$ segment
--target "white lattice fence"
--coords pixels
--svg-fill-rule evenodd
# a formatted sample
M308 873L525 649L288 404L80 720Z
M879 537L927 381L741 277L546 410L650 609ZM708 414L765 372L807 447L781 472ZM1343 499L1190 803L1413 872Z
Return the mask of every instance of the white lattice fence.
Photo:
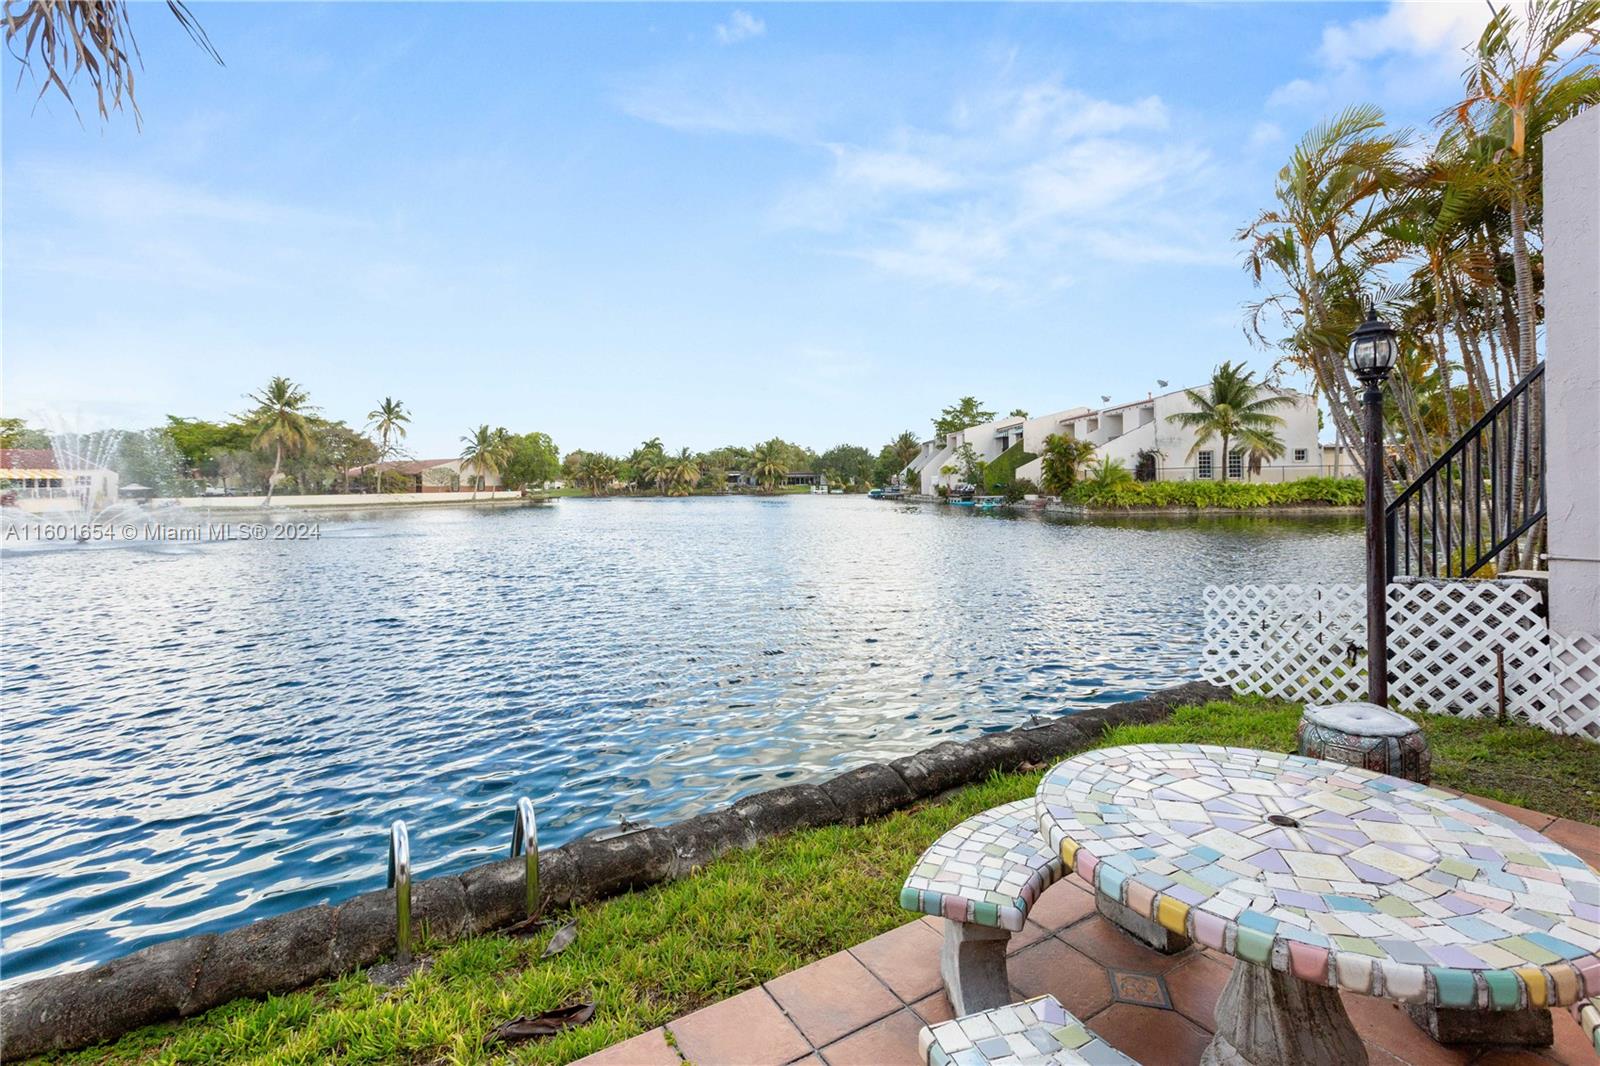
M1472 716L1498 713L1502 677L1507 712L1556 732L1580 734L1600 741L1600 641L1591 636L1552 636L1539 612L1540 594L1526 582L1499 580L1393 584L1388 589L1390 696L1403 709ZM1361 698L1366 692L1365 597L1363 588L1351 585L1209 586L1205 592L1205 644L1201 669L1207 679L1243 691L1300 701L1325 702Z

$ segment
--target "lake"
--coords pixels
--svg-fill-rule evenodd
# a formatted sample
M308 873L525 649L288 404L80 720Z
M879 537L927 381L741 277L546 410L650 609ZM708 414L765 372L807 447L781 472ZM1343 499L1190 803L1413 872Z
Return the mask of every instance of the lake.
M320 518L320 540L7 551L3 570L5 726L0 933L7 979L105 960L154 942L383 887L389 821L407 820L418 875L460 870L507 852L515 797L533 797L545 846L630 820L662 824L782 783L813 780L950 739L1131 697L1196 677L1203 587L1213 582L1359 581L1364 550L1359 518L1048 520L846 497L563 500L539 507L435 509Z

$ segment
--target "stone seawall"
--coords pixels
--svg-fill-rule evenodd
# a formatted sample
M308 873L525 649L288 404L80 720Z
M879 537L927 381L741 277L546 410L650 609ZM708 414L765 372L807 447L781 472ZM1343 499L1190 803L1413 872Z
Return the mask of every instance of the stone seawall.
M586 902L688 875L728 851L786 832L834 824L855 825L1024 764L1046 763L1093 744L1109 726L1163 720L1178 706L1232 697L1228 690L1196 681L1159 691L1143 699L1080 711L1037 726L942 743L902 759L859 767L822 783L785 786L741 799L733 804L677 823L599 840L582 839L540 852L540 887L546 907ZM195 1015L238 998L280 994L375 963L395 950L395 893L387 890L364 893L337 905L318 905L263 919L223 933L200 934L158 944L94 968L33 980L0 990L0 1060L13 1061L52 1050L70 1050L108 1041L145 1025ZM413 882L412 923L432 937L446 939L491 932L523 916L523 861L509 858L455 874Z

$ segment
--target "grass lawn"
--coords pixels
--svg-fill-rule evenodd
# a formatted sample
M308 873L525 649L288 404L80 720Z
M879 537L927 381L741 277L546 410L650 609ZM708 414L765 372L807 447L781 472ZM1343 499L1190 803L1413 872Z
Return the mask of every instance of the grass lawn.
M575 909L580 936L563 954L539 960L548 932L528 941L494 934L448 945L426 945L434 966L398 991L375 987L360 973L265 1002L239 1001L185 1022L146 1028L108 1046L53 1059L66 1062L432 1063L567 1062L889 930L909 918L896 904L900 884L920 852L942 832L978 811L1033 794L1041 773L998 775L938 803L916 807L859 828L831 827L792 834L728 856L687 879ZM1423 719L1434 752L1434 783L1600 825L1600 745L1520 726L1432 716ZM1102 743L1202 742L1292 751L1299 705L1245 700L1180 710L1165 724L1115 728ZM594 1022L543 1041L497 1050L484 1050L480 1038L500 1022L591 996L599 1006Z

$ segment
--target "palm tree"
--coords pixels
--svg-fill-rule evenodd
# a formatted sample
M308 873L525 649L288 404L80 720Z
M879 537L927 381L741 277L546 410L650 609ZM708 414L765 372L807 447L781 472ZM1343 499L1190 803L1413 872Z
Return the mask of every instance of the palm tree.
M2 22L8 47L26 70L37 60L41 70L39 99L52 87L59 91L76 113L77 107L68 88L80 70L86 71L102 120L108 119L110 110L120 110L126 97L137 127L143 123L134 92L135 71L143 69L142 59L131 29L127 0L82 0L72 3L34 1L6 5ZM200 24L181 0L167 0L167 7L191 39L220 66L224 63Z
M682 448L676 457L669 459L664 463L666 492L675 496L688 495L701 476L701 466L689 448Z
M308 452L314 448L315 443L307 417L312 411L305 391L286 377L274 376L264 390L249 396L257 405L249 419L256 433L252 445L258 451L270 446L274 449L274 461L263 506L270 504L275 482L280 473L285 452L294 453Z
M659 492L665 491L665 472L668 462L660 437L652 437L633 450L623 462L628 472L628 478L637 489L646 490L653 488Z
M1079 469L1094 456L1096 446L1088 440L1053 434L1044 439L1041 461L1041 476L1046 494L1059 496L1070 490L1077 482Z
M1107 494L1125 485L1134 483L1135 479L1121 460L1108 457L1104 457L1091 468L1083 483L1085 489L1091 498L1103 498Z
M368 414L369 427L378 433L380 440L379 462L376 466L377 478L377 492L382 494L383 462L391 452L391 436L403 439L406 435L406 424L410 422L409 414L403 409L403 403L386 396L380 406Z
M487 424L483 424L461 439L464 447L460 455L464 468L470 465L472 469L472 497L474 501L479 487L486 484L486 475L499 473L508 458L509 446L509 436L504 429L491 429Z
M592 496L598 496L603 489L609 487L616 475L616 463L609 456L596 452L585 453L576 471L576 480L588 487Z
M1498 145L1499 176L1509 207L1519 333L1518 340L1519 377L1531 371L1537 359L1534 339L1537 319L1533 275L1527 239L1529 209L1537 203L1542 168L1529 166L1547 131L1600 98L1600 75L1589 61L1600 41L1600 0L1533 0L1522 18L1513 4L1495 11L1480 37L1467 76L1467 95L1451 110L1463 128L1490 131Z
M890 450L898 464L897 470L904 470L921 453L921 445L914 433L908 430L900 432L890 443Z
M1382 196L1404 182L1399 156L1407 141L1406 135L1385 131L1383 113L1373 106L1353 106L1306 132L1276 179L1276 203L1237 235L1249 245L1245 264L1257 285L1275 273L1288 291L1274 293L1251 307L1251 327L1265 344L1264 322L1275 317L1292 332L1281 343L1291 364L1312 374L1342 440L1360 440L1358 395L1346 369L1347 336L1364 315L1358 296L1379 265L1373 248L1381 242Z
M753 450L749 473L764 491L773 492L788 474L788 469L776 441L770 441L757 445Z
M1271 410L1293 404L1292 398L1266 389L1254 381L1254 372L1246 370L1242 363L1223 362L1214 372L1208 396L1194 390L1186 390L1186 398L1197 409L1168 416L1168 421L1195 430L1196 439L1189 453L1190 459L1215 438L1220 437L1223 457L1221 479L1226 482L1231 441L1237 439L1255 453L1276 457L1283 453L1283 444L1273 430L1285 421Z

